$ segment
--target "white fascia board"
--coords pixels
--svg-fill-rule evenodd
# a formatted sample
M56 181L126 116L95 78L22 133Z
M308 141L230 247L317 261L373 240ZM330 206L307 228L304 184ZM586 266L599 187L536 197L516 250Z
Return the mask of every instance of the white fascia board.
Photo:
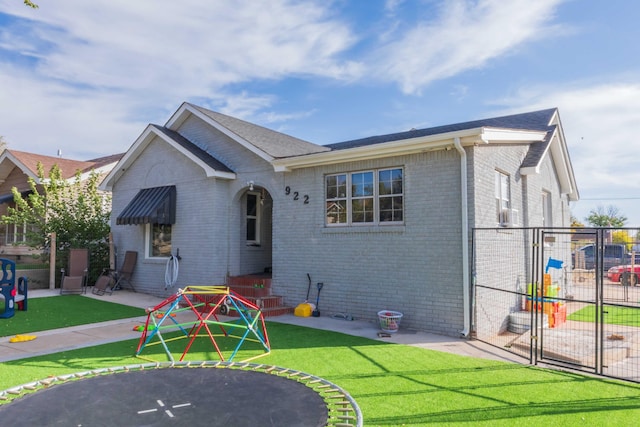
M524 167L520 168L520 174L523 175L533 175L538 174L540 173L540 169L539 165L537 165L533 167Z
M192 108L190 108L189 103L183 102L179 108L175 111L165 124L165 127L169 128L176 131L189 116L191 114L193 114Z
M568 195L569 199L573 201L578 200L578 197L574 180L571 174L570 164L568 155L566 148L561 139L561 135L556 128L546 151L541 158L542 161L550 152L558 178L561 193ZM540 164L534 166L520 168L520 175L534 175L540 173Z
M568 155L562 142L559 136L556 134L553 139L550 148L551 153L553 157L559 182L560 182L560 188L562 193L568 195L570 200L577 201L577 192L570 171L570 165Z
M40 183L38 175L28 168L12 154L9 150L5 150L0 158L0 163L6 159L10 161L22 171L26 175L34 179L36 183Z
M286 172L294 169L340 163L353 161L368 160L387 157L404 155L443 149L454 146L454 138L460 138L462 145L470 145L494 142L527 142L544 139L545 132L539 132L498 129L482 127L438 134L353 148L351 149L337 150L307 155L273 160L272 164L276 172Z
M349 149L335 150L307 155L273 160L272 164L276 172L284 172L300 168L311 167L355 161L367 160L425 152L444 149L448 147L453 147L455 136L459 137L467 145L481 142L479 138L479 129L472 129L463 131L446 133L363 146Z
M189 114L194 115L213 127L259 157L268 162L271 162L274 158L247 141L243 138L228 129L210 117L196 109L187 103L184 103L175 114L168 121L165 126L172 130L177 131L179 127L187 118Z
M225 179L236 179L235 173L218 171L212 168L165 134L156 130L154 126L148 125L147 127L108 175L104 179L99 188L105 191L111 191L114 183L135 160L155 137L159 138L173 147L203 169L207 177L211 177Z
M486 142L505 143L543 141L547 134L547 131L535 131L511 129L493 128L483 128L482 133L482 139Z
M100 175L104 173L109 172L117 165L117 162L113 162L102 166L98 168L94 168L88 171L81 174L80 176L80 180L83 181L87 180L91 175L92 173L96 173ZM68 179L67 181L71 182L75 180L75 176L73 177Z
M176 142L171 138L163 133L158 131L154 128L151 129L152 133L170 145L193 162L202 168L208 178L212 178L235 179L235 173L227 172L222 172L215 169L208 165L203 161L181 145Z
M550 121L550 125L555 124L557 127L556 132L557 142L557 146L553 147L559 155L562 160L563 172L560 180L562 185L561 189L562 193L568 196L569 201L579 201L579 193L566 141L564 135L563 127L559 115L559 111L556 109Z

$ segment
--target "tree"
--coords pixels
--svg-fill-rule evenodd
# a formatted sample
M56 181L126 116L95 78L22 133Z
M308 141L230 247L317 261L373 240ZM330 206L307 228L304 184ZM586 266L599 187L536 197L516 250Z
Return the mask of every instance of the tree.
M37 9L39 7L38 5L29 0L24 0L24 4L27 6L32 7L30 8Z
M626 230L617 230L612 232L612 243L624 244L627 251L631 251L633 247L634 241L634 236L629 234Z
M110 205L105 202L103 195L98 191L99 175L93 171L87 180L82 181L79 171L71 182L63 179L60 168L55 164L49 173L49 177L45 178L43 166L38 164L39 186L33 178L27 179L32 193L23 197L16 187L12 188L15 207L8 207L7 213L0 218L2 224L28 224L25 243L32 248L49 249L51 244L50 237L52 232L56 233L58 267L65 266L69 248L88 248L90 253L90 279L96 279L102 268L108 265L109 248L107 239L110 229L109 223L110 211L104 207Z
M595 227L612 227L616 228L623 227L628 218L620 213L619 209L616 206L610 205L605 208L599 205L596 209L592 209L589 214L585 219L589 224Z
M584 224L578 220L575 216L571 215L570 219L572 228L583 228L584 226Z

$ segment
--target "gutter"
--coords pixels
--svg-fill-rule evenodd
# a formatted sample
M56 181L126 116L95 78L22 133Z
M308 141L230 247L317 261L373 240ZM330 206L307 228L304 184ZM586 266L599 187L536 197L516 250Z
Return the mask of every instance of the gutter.
M464 329L460 331L463 337L467 337L471 329L471 314L469 268L469 242L468 235L469 221L468 217L467 172L467 156L465 151L461 144L459 137L454 137L454 145L456 149L460 154L461 201L462 251L463 279L463 315Z

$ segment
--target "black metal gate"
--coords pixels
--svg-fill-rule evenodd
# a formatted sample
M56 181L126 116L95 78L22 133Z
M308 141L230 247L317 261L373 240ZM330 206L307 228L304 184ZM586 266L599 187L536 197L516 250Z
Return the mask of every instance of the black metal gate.
M556 365L605 376L640 382L640 287L635 286L640 269L635 269L635 241L639 235L636 229L577 229L501 228L497 229L473 229L473 262L472 269L474 302L473 306L474 334L480 340L520 356L534 364ZM617 239L626 243L611 243Z

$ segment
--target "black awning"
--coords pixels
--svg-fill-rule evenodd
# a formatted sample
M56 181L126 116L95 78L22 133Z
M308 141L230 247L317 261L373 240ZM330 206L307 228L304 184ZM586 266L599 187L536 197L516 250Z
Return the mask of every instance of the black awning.
M0 204L11 202L15 199L14 198L13 193L7 193L9 194L1 195L0 198ZM20 193L23 198L27 196L33 192L30 190L25 190Z
M149 223L166 225L175 223L176 190L176 186L165 186L145 189L140 190L137 195L133 198L117 218L116 224L121 225L144 224Z

